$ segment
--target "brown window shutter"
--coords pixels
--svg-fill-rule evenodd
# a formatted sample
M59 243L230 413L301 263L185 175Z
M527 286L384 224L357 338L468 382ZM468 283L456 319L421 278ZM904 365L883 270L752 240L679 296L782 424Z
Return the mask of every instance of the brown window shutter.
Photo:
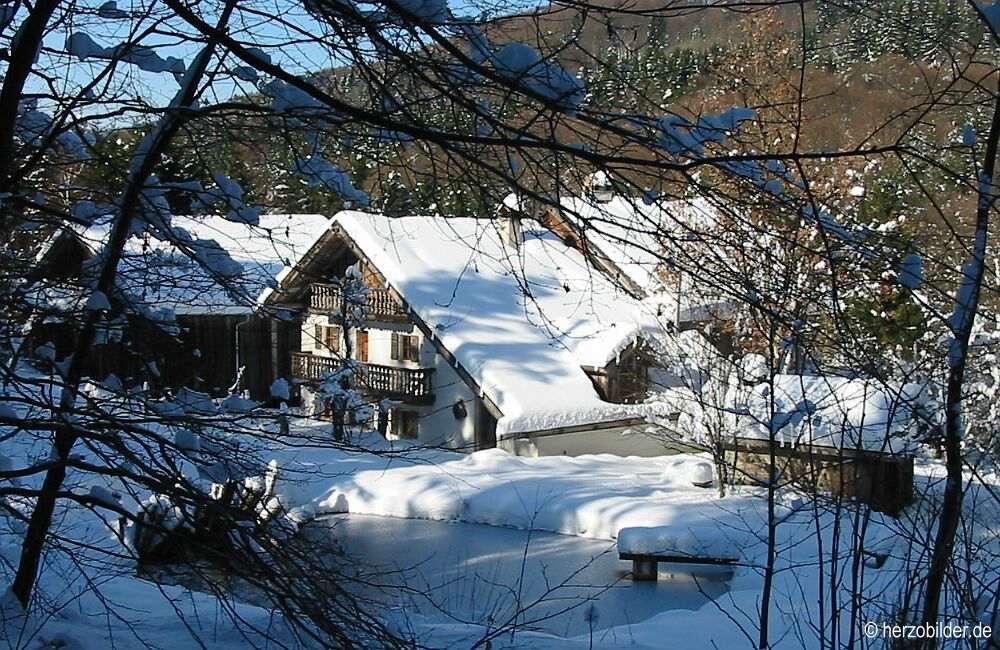
M418 432L418 413L411 411L402 411L402 423L400 437L409 439L413 439L417 438Z
M368 332L365 330L361 330L357 332L356 342L357 348L357 357L359 361L368 362Z
M391 339L391 359L396 360L400 360L400 334L393 331Z
M419 417L417 412L398 408L391 411L391 433L398 438L409 439L416 439L418 435L418 429Z
M314 338L312 348L318 350L323 345L324 341L324 337L323 326L316 324L314 330Z

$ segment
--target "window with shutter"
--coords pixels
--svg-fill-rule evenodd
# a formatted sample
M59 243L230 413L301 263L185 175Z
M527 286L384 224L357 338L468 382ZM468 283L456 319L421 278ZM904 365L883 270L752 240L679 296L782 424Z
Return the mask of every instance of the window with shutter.
M329 327L321 325L315 325L315 333L314 348L318 350L325 349L331 351L340 351L340 336L341 332L339 327Z
M340 351L341 335L341 331L339 327L326 327L326 345L329 350L334 351Z
M416 336L408 335L403 335L401 342L401 357L405 360L417 362L419 359L419 341Z
M390 357L394 360L419 361L419 338L414 335L406 335L398 333L393 333L391 343L391 353Z
M369 359L368 352L368 331L362 330L357 332L356 341L357 359L366 363Z

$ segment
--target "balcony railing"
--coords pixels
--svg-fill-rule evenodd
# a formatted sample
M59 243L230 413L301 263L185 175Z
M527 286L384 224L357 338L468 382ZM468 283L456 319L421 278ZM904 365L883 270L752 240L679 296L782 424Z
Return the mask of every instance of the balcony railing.
M358 388L363 392L390 399L419 404L433 403L434 398L431 381L433 369L415 369L392 367L364 362ZM336 358L293 352L291 360L291 369L293 378L310 382L317 382L340 367L342 360Z
M406 321L408 317L402 306L392 295L388 289L382 288L370 288L367 299L366 319L372 321L387 321L391 322ZM319 313L327 313L340 311L343 304L343 293L340 286L332 284L313 283L311 287L310 310Z

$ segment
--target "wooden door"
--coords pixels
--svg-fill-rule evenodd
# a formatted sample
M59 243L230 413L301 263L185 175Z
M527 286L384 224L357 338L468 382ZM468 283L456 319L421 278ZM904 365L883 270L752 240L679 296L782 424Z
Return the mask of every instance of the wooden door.
M477 404L478 412L475 436L477 450L493 448L497 447L496 432L497 420L482 403Z

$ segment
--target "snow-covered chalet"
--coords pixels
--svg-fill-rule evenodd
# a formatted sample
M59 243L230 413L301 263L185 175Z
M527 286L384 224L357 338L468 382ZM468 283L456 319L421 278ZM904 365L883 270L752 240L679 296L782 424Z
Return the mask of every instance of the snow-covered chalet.
M590 250L553 212L536 220L512 215L497 219L454 218L411 216L395 218L346 210L340 213L262 298L263 308L288 310L301 316L301 346L290 352L292 375L307 406L318 382L343 362L342 337L335 318L344 299L336 280L357 264L369 288L365 323L351 333L351 355L363 365L362 387L373 401L388 400L388 436L467 450L500 446L521 455L575 454L601 452L638 455L664 454L664 444L640 434L628 435L643 419L635 403L646 394L649 356L643 354L643 342L675 326L680 309L643 296L640 288L623 281L611 256Z
M283 351L298 343L298 329L294 324L255 313L256 300L281 272L326 229L330 219L322 215L264 214L253 224L230 220L221 215L173 216L170 225L191 239L187 245L136 233L127 240L118 266L110 316L101 327L85 373L101 379L113 373L129 387L149 381L153 389L191 388L218 397L226 394L239 375L239 388L258 400L265 400L274 377L288 375L287 356ZM51 343L59 359L72 349L72 328L67 326L78 314L93 282L91 263L99 258L110 237L111 218L105 214L86 226L75 226L55 233L38 252L37 261L45 280L32 293L40 315L32 332L33 344Z
M578 199L536 214L509 200L489 218L395 217L349 211L330 217L322 215L264 215L253 225L216 215L174 216L171 223L199 243L185 247L138 234L129 239L119 269L111 314L142 313L129 327L115 315L92 355L91 376L115 374L129 386L155 373L154 388L176 390L187 387L219 397L236 388L263 403L275 378L291 379L299 405L308 410L318 382L344 362L343 336L335 316L344 301L337 282L352 265L359 267L369 289L364 325L351 331L351 356L363 366L361 387L367 398L384 406L378 422L390 437L468 450L499 446L523 455L606 453L649 456L665 453L663 443L643 435L641 401L665 373L655 371L648 342L707 318L700 303L677 302L677 286L659 276L660 258L647 245L624 246L613 232L581 228L579 219L598 221L610 209L619 221L629 201ZM54 313L32 334L39 344L51 340L62 357L72 341L59 327L86 294L86 268L108 241L110 221L105 217L55 235L39 254L51 279L39 301ZM630 216L662 220L658 210L648 209ZM226 276L224 290L215 274Z

